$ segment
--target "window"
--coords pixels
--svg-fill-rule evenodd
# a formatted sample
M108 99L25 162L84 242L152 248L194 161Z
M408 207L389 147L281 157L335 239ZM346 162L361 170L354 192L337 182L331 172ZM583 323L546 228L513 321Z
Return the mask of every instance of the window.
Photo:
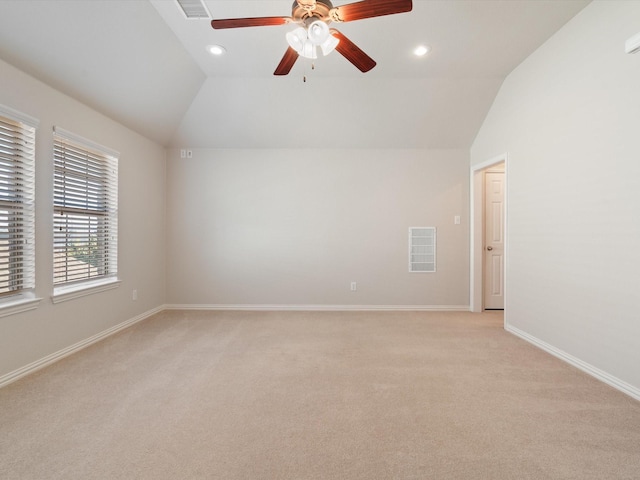
M85 282L97 280L115 280L117 273L117 201L118 153L55 127L54 139L54 288L69 285L85 286Z
M6 107L0 106L0 297L5 297L34 290L34 177L35 133L38 121Z
M409 272L436 272L436 227L411 227L409 230Z

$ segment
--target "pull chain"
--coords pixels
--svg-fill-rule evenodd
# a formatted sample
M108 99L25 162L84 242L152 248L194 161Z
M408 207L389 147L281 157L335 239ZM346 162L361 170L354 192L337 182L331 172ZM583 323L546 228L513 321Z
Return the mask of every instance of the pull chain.
M303 82L306 83L307 79L306 72L307 66L307 62L304 62L304 69L303 78ZM312 59L311 62L311 70L315 70L315 63Z

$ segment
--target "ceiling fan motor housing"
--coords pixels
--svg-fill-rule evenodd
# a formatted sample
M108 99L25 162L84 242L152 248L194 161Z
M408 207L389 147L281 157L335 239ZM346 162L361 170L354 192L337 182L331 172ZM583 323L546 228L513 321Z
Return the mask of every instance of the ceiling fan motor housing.
M328 24L331 20L330 12L333 8L332 2L329 0L294 0L292 7L292 17L294 22L307 25L317 20L321 20Z

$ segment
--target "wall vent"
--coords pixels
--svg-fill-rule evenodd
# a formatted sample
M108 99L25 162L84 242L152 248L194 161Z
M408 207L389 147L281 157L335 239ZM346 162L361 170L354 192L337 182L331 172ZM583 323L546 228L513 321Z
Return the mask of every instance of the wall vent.
M430 273L436 271L436 227L409 227L409 272L420 273Z
M186 18L191 19L210 19L211 16L203 0L176 0Z

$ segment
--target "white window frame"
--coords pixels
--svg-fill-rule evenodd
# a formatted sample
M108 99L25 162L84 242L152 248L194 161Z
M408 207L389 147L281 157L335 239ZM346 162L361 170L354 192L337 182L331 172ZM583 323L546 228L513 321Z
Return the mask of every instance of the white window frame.
M35 294L35 138L39 120L4 105L0 105L0 115L4 128L4 138L0 141L4 148L0 147L0 155L2 159L0 178L5 196L14 198L3 198L0 194L0 208L6 208L6 233L13 241L7 243L8 250L0 248L0 253L9 253L8 272L11 273L11 262L20 263L19 273L13 281L15 289L6 290L0 294L0 317L11 315L35 309L41 300ZM19 219L18 229L11 234L9 228L9 211L13 211L12 216Z
M120 284L118 277L118 152L86 139L59 127L54 127L54 193L53 216L54 242L52 250L54 263L54 287L52 301L56 303L115 288ZM93 251L87 254L96 264L87 261L83 262L75 257L75 266L69 266L70 234L74 221L79 232L86 236L86 242L92 246L92 231L98 253ZM65 274L66 280L60 280L60 273ZM87 168L78 174L80 167ZM98 165L98 170L92 170Z

